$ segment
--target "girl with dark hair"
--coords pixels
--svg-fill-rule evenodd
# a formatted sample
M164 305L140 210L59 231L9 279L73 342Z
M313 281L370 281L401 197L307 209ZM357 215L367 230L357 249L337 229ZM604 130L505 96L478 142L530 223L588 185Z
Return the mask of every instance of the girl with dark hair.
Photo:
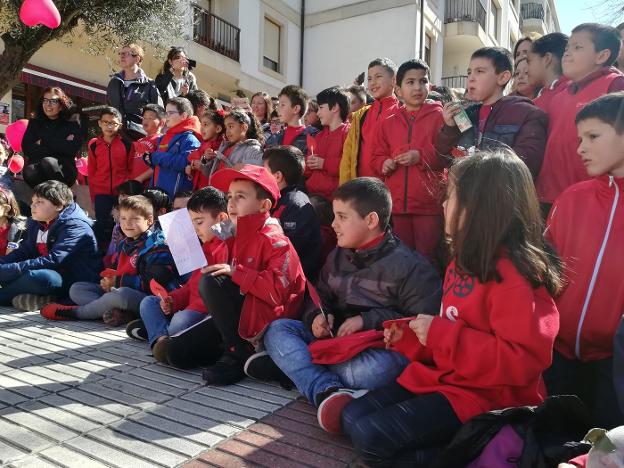
M465 421L481 413L508 407L540 404L547 395L542 374L552 361L553 345L559 326L559 316L553 298L561 289L561 262L545 245L542 234L543 227L536 193L530 172L522 160L510 151L497 150L459 159L450 170L447 198L444 203L445 231L449 241L451 261L446 270L440 313L384 322L384 337L388 347L403 353L412 361L395 382L351 401L341 414L342 429L350 435L356 449L368 466L428 466Z
M190 71L189 64L190 62L187 56L185 49L181 47L172 47L169 51L160 73L155 78L156 85L165 104L170 99L176 97L185 97L189 92L197 89L196 78Z
M226 140L222 144L217 152L208 150L203 154L207 161L200 166L200 170L209 180L216 171L225 167L232 167L238 170L243 164L263 165L262 158L263 154L262 147L264 139L260 124L253 113L240 110L234 110L226 115L224 120Z
M24 179L29 186L33 188L40 183L47 180L58 180L71 187L76 181L77 171L74 159L82 144L83 140L81 129L77 122L69 120L73 106L72 102L62 89L57 87L49 87L45 90L35 113L35 117L30 120L22 142L23 151L26 159L23 175Z
M20 214L18 203L12 191L0 186L0 256L6 255L17 248L26 230L26 220Z

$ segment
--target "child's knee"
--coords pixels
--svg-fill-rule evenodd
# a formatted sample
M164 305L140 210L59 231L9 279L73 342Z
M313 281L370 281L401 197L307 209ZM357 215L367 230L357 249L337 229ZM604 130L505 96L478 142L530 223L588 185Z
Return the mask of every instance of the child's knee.
M264 342L266 347L267 341L272 342L278 342L284 334L293 335L293 334L298 335L299 333L299 329L298 324L302 323L297 320L289 319L277 319L269 324L264 336Z
M160 298L156 296L147 296L141 301L139 310L142 320L144 321L153 314L154 309L160 310Z

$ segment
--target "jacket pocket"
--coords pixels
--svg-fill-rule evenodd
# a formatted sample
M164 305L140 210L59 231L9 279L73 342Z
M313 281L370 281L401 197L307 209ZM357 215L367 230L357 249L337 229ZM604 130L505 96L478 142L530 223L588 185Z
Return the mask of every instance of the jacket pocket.
M516 136L520 129L520 125L495 125L493 129L493 134L492 136L485 134L484 139L486 136L494 139L508 146L513 146ZM483 142L487 144L487 141Z

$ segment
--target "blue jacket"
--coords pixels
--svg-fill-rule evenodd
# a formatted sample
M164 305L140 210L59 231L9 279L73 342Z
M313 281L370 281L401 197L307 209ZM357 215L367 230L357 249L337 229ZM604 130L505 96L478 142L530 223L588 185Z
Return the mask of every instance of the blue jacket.
M87 281L98 282L100 278L99 274L102 269L102 262L98 252L97 243L92 227L93 222L76 203L72 203L62 210L59 215L49 228L47 239L48 256L41 256L37 248L37 235L41 227L40 223L29 218L27 225L27 236L21 243L19 248L7 255L0 258L0 282L13 281L26 272L33 270L45 269L54 270L60 273L63 278L63 288L67 288L76 281Z
M196 134L199 134L193 122L190 122L186 125L182 124L179 132L177 132L172 136L168 133L180 126L179 125L170 130L160 138L157 145L158 151L152 153L145 159L146 163L155 169L152 180L152 184L166 191L172 200L176 193L180 191L191 190L193 185L192 180L185 172L185 168L189 165L188 157L192 152L200 147L200 142Z

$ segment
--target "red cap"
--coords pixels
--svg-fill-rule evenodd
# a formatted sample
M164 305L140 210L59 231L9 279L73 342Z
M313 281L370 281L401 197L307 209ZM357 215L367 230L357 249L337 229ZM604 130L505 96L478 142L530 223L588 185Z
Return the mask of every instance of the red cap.
M217 189L227 193L231 182L241 179L248 180L256 183L270 193L274 200L275 205L280 197L280 190L274 177L262 166L244 164L240 170L236 170L231 168L224 168L214 173L211 180L211 184Z

